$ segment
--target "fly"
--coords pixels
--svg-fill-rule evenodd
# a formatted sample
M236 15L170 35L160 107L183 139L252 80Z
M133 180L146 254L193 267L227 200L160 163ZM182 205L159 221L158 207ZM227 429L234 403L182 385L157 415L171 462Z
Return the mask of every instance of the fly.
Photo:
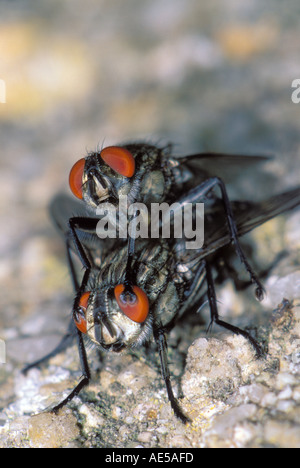
M263 285L249 263L240 245L235 220L224 180L215 173L215 168L227 166L230 168L243 167L268 160L266 156L246 156L212 153L203 153L177 157L172 156L170 145L164 148L144 143L131 143L125 145L105 147L100 151L91 153L85 158L80 159L71 169L69 177L69 185L74 196L82 201L89 216L73 216L69 219L70 235L75 245L80 258L87 272L86 283L91 269L91 265L86 252L79 238L79 232L95 234L99 220L94 212L101 206L108 206L108 203L117 206L121 197L126 196L129 206L137 202L145 204L148 208L153 203L171 203L175 202L182 207L188 203L200 203L209 199L213 203L219 200L223 207L223 215L226 220L228 232L240 259L250 276L251 281L256 285L256 297L261 300L264 294ZM132 294L133 283L132 262L136 247L135 237L130 237L127 246L126 275L123 297L127 294ZM215 193L215 189L219 189L220 194L219 198ZM214 166L214 172L210 172Z
M135 252L132 258L132 294L125 292L127 257L127 246L118 248L114 245L109 246L98 240L95 246L91 238L83 236L82 243L92 260L88 281L85 282L85 272L82 280L78 277L71 255L69 255L70 270L76 293L72 317L67 334L62 339L58 346L48 355L27 367L24 371L41 364L65 349L77 338L79 353L83 376L79 383L63 401L53 408L54 413L69 402L89 383L91 376L85 346L85 339L91 340L103 351L118 353L143 345L153 337L159 353L162 373L171 406L175 414L185 424L190 420L184 413L173 393L167 357L167 334L184 314L189 314L201 308L203 295L205 292L209 301L211 319L209 327L214 323L236 334L240 334L249 340L259 358L263 353L261 346L247 331L219 319L213 273L216 266L214 254L218 256L220 249L229 245L231 238L227 228L221 220L217 226L215 217L207 217L205 237L209 241L198 251L186 250L183 242L174 240L168 243L162 240L157 242L141 241L137 243ZM231 205L236 222L237 235L241 236L272 218L293 208L300 204L300 188L296 188L259 203L247 202L237 202ZM71 214L78 206L75 201L66 196L59 196L53 201L51 209L55 221L67 239L69 235L68 220ZM77 253L76 247L72 249Z

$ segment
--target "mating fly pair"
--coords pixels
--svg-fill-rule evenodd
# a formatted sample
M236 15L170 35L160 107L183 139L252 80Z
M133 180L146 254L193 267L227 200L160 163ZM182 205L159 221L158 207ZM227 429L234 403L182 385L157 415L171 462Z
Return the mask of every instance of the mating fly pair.
M300 187L262 202L230 202L224 182L220 177L210 176L209 165L221 166L225 163L230 167L253 164L267 159L263 157L232 156L219 154L200 154L176 158L171 156L170 147L163 149L147 144L130 144L122 146L105 148L99 152L91 154L76 163L70 173L70 187L73 193L81 202L63 195L56 197L51 206L52 216L65 237L71 274L76 294L73 306L73 315L68 332L54 351L39 361L28 366L25 370L40 364L67 347L77 335L83 377L67 398L54 408L55 412L73 398L90 381L90 372L85 347L84 337L88 338L104 351L120 352L139 346L154 337L159 352L162 372L171 405L176 415L184 422L188 421L173 394L168 366L166 334L183 315L199 311L205 293L210 304L211 321L237 334L241 334L250 341L259 357L262 353L261 347L248 332L219 319L214 283L214 272L217 268L220 249L232 243L251 280L256 286L256 297L262 300L264 289L259 279L250 266L239 243L239 237L268 220L300 204ZM100 206L117 205L120 197L126 195L129 204L141 202L148 206L152 203L178 202L181 207L188 203L199 203L205 201L205 241L201 249L187 250L184 239L152 240L129 238L128 243L117 240L100 240L95 233L99 219L94 210ZM85 270L82 278L78 277L73 259L74 251L78 256Z

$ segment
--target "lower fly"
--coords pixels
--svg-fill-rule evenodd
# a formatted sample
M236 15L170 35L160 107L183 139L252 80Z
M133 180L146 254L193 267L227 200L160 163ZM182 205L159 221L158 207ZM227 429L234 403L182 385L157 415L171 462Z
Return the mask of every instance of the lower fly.
M101 351L119 353L140 346L154 339L159 354L162 374L171 406L175 414L185 424L190 420L184 413L173 392L167 357L167 334L176 324L180 318L201 308L203 295L205 292L209 303L211 320L210 326L214 323L236 334L240 334L246 338L253 347L258 358L263 355L263 348L247 331L224 321L219 318L213 272L217 267L216 259L231 242L231 237L226 226L217 216L208 216L205 222L205 245L197 251L185 250L185 243L181 240L152 242L144 241L138 242L132 260L132 283L130 289L125 291L127 259L127 248L114 245L109 246L97 240L96 244L91 232L81 239L87 257L91 259L89 269L85 271L82 278L78 276L73 259L73 253L78 254L78 250L74 247L67 221L76 208L76 203L65 196L58 196L52 204L51 211L56 223L65 237L72 280L76 293L68 332L54 350L45 357L26 367L25 372L32 368L41 364L66 349L76 337L82 369L82 378L70 394L52 410L56 412L75 397L89 383L91 376L85 345L86 338L96 344ZM296 188L259 203L248 202L234 203L233 212L236 222L237 235L241 236L274 217L299 205L300 201L300 188Z

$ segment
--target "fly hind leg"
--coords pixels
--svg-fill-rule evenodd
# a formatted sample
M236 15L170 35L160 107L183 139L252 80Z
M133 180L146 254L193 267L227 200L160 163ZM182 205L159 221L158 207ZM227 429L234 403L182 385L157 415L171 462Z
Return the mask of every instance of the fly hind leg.
M256 296L258 300L262 300L264 296L264 288L257 275L253 270L246 257L239 242L238 233L231 205L224 182L219 177L214 177L208 179L198 186L189 191L183 198L179 200L179 204L190 203L195 203L203 201L209 192L211 192L216 186L220 189L230 237L232 242L234 243L237 254L240 260L246 269L251 278L251 282L256 284Z
M207 294L210 307L211 321L208 329L210 329L214 323L234 333L235 334L244 336L251 344L255 350L257 357L261 357L264 355L264 351L257 341L246 331L236 326L230 324L220 319L217 306L217 302L214 284L214 280L212 274L210 265L206 260L206 272L207 290Z

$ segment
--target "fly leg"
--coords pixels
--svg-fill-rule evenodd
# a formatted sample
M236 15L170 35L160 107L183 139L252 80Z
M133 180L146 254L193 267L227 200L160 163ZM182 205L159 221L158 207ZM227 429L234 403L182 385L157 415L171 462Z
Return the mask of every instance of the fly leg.
M75 388L70 393L65 399L53 408L52 407L51 412L57 413L60 409L73 399L74 397L78 395L83 388L88 385L91 377L89 366L88 364L86 351L82 335L82 333L77 329L78 346L81 365L83 373L82 378Z
M22 371L25 374L31 369L35 367L39 367L47 362L58 354L64 351L73 344L77 332L79 332L76 326L72 317L69 323L67 333L64 335L59 343L53 350L43 357L32 363L26 366ZM76 295L73 308L74 312L78 306L81 294L81 293L86 287L88 280L90 268L86 271L81 282L79 280L76 271L73 259L71 253L70 237L66 231L65 234L65 238L67 254L68 263L72 281L75 292L76 290ZM62 227L57 223L56 223L60 228L62 231ZM87 259L86 265L90 266ZM84 363L84 358L80 360Z
M76 294L73 306L73 318L75 315L76 311L79 307L79 304L82 293L86 291L91 271L92 266L82 243L79 239L77 232L85 233L90 236L94 236L96 229L96 225L99 220L94 218L78 217L73 217L69 219L67 226L62 227L58 222L56 218L56 212L53 210L52 215L56 224L63 232L65 240L68 264L74 289ZM85 270L81 281L79 281L78 277L72 256L72 249L74 252L74 247Z
M83 228L90 234L94 235L95 220L88 218L69 218L69 213L70 209L77 210L77 205L72 202L68 197L62 196L58 196L53 201L50 207L51 214L56 225L64 235L66 245L68 264L74 289L76 293L73 309L73 315L79 303L81 292L87 287L91 266L90 262L78 237L76 231L76 227ZM27 373L31 368L39 366L66 349L73 343L75 337L77 336L79 355L83 374L81 380L73 390L61 403L54 407L51 411L56 412L75 397L89 383L90 377L90 372L82 333L77 328L72 317L68 327L68 331L54 350L42 358L29 365L24 368L23 373ZM72 255L72 242L74 242L77 252L86 270L81 281L79 280L74 263ZM68 224L65 220L70 219Z
M63 337L57 346L51 352L44 356L40 359L28 365L23 369L22 368L22 373L26 375L29 370L36 367L39 367L49 361L50 359L64 351L73 344L74 339L76 335L76 329L73 318L72 318L69 324L68 331Z
M85 291L89 278L90 272L92 265L92 259L88 257L89 245L93 245L96 234L97 223L99 222L99 218L95 218L84 216L74 216L73 213L82 213L82 204L65 195L61 194L54 198L50 205L50 214L54 223L64 237L66 247L68 263L74 288L78 297L74 302L78 305L81 293ZM78 280L77 275L72 257L72 251L77 254L85 270L85 273L81 281ZM84 241L80 241L81 237ZM85 250L85 244L87 248Z
M178 402L173 393L167 359L167 343L164 330L161 324L154 327L154 336L158 349L160 358L162 375L165 382L166 387L169 400L172 408L176 416L185 424L191 421L183 412L178 403Z
M125 270L124 289L121 295L125 303L132 298L136 296L133 290L133 286L136 284L135 277L135 273L132 267L132 263L135 250L136 234L136 211L133 215L131 222L131 228L129 233L129 237L127 247L127 261Z
M76 295L73 306L73 317L74 317L75 312L79 306L79 303L82 292L86 290L91 270L91 265L82 245L79 240L76 230L76 228L83 228L93 234L95 227L95 223L99 221L92 218L70 218L69 223L70 232L78 254L85 270L81 283L79 283L72 258L69 236L65 234L68 261L74 288L76 292ZM88 385L91 377L86 351L82 334L76 327L72 317L73 326L76 330L79 355L83 375L80 381L65 399L53 408L50 411L56 413L76 396L77 396L84 387Z
M72 345L75 337L77 336L78 347L81 366L83 374L81 380L67 397L60 403L50 410L57 413L59 409L66 405L70 401L79 394L82 389L89 384L90 378L90 372L82 333L77 329L72 316L68 329L68 333L63 337L61 341L55 349L42 358L24 368L22 372L26 374L32 367L37 367L46 362L51 358L63 351ZM80 298L82 285L86 286L87 282L87 276L88 272L86 271L82 281L81 286L79 286L79 282L75 272L74 265L68 247L68 243L66 240L68 258L73 284L77 293L74 303L73 310L74 312L76 309L76 305Z
M83 293L87 291L89 280L91 274L93 258L89 258L84 248L84 244L79 239L78 233L85 233L87 236L95 238L96 228L99 219L95 218L77 217L69 218L69 224L68 222L69 229L65 235L68 260L73 281L76 292L76 294L73 305L73 317L76 321L77 312L80 306L80 300ZM74 270L74 265L72 260L71 249L71 244L73 244L85 270L80 284L76 279L77 277ZM95 240L100 244L100 238Z
M82 379L80 381L77 385L64 400L50 410L56 414L60 409L73 399L74 397L78 395L83 388L89 384L90 378L90 372L87 360L87 357L83 339L81 333L75 326L73 319L72 319L70 324L70 328L72 326L74 330L72 334L66 334L61 341L57 347L50 353L46 355L46 356L24 368L22 372L25 374L32 368L37 367L44 363L57 354L63 351L69 347L72 343L77 332L78 345L80 360L83 373Z
M81 216L74 216L74 213L82 213L82 204L65 195L60 194L53 199L50 205L50 214L54 223L63 236L66 244L69 265L71 270L72 280L76 276L75 272L72 276L72 267L73 263L70 259L72 251L76 253L85 269L90 269L92 261L88 256L89 246L93 244L96 234L97 223L99 222L99 218L95 218L86 216L85 213Z
M250 276L251 282L256 284L256 296L258 300L262 300L265 292L264 287L248 262L239 242L237 229L233 213L230 202L224 182L218 177L207 179L207 180L193 189L178 202L183 205L186 203L194 203L201 202L209 192L217 186L220 188L225 212L231 240L234 244L240 260L244 265Z
M72 317L69 323L67 332L62 338L58 345L49 353L40 359L26 366L22 371L25 374L31 369L35 367L39 367L49 361L50 359L64 351L73 344L76 334L77 329L74 322L73 317ZM75 291L79 291L80 287L74 264L73 262L67 237L66 236L67 255L70 272L72 280Z
M209 302L210 307L211 319L208 329L212 328L213 322L228 330L236 334L244 336L252 345L256 352L257 357L261 357L264 353L261 347L253 337L246 331L240 328L230 324L220 319L217 306L217 302L214 284L214 280L212 274L210 264L206 260L206 272L207 290L207 294Z
M247 281L239 279L239 275L235 268L231 265L226 257L223 258L221 257L217 265L218 269L218 282L222 283L225 278L224 272L228 278L228 274L232 278L236 290L238 291L243 290L247 288L251 285L251 281ZM259 272L259 278L265 279L269 276L271 272L280 262L287 254L286 250L278 253L274 259L271 264L264 269Z
M91 268L90 260L89 259L82 243L79 239L77 231L90 237L96 236L96 232L97 224L100 220L98 218L82 217L71 217L68 224L69 228L69 236L72 239L79 257L85 269Z

